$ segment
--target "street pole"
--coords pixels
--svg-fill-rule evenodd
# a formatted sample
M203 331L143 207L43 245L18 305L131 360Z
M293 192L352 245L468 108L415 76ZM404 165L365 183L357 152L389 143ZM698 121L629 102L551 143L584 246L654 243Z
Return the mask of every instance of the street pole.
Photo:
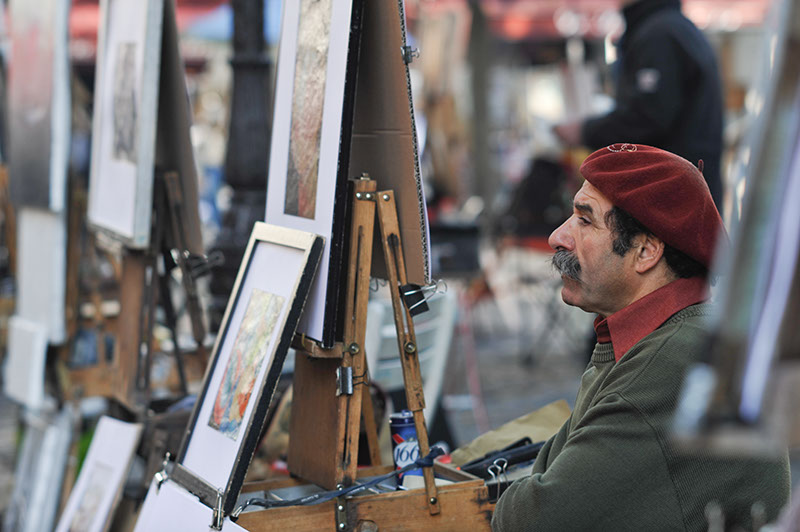
M232 190L230 207L222 218L222 226L212 249L221 251L225 263L214 270L210 285L212 300L210 314L212 330L216 330L220 322L254 223L265 218L266 191L271 123L270 102L270 64L265 50L264 27L264 0L231 0L234 26L232 39L233 55L231 62L233 74L229 131L224 170L224 181Z

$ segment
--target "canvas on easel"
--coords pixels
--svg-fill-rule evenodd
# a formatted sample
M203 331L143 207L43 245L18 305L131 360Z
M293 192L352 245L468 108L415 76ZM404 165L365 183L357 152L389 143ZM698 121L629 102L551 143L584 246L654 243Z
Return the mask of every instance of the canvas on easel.
M278 225L314 232L326 237L326 247L318 276L298 331L328 348L342 339L344 318L341 314L346 262L348 220L347 205L348 180L367 172L376 179L379 189L395 189L401 208L401 225L404 241L408 242L406 257L411 282L423 284L429 280L427 222L416 154L416 144L407 67L404 63L405 32L398 5L390 4L377 10L362 0L303 0L284 5L276 81L275 104L267 194L266 221ZM362 34L362 17L374 11L389 13L389 19L371 21ZM375 276L386 276L382 258L376 257Z
M151 345L156 305L161 305L168 321L176 321L166 274L151 275L161 254L165 256L165 265L175 262L182 272L182 281L198 355L204 355L205 328L192 273L186 257L202 255L196 169L189 130L191 112L188 99L183 62L180 56L174 0L102 0L100 7L100 27L95 95L92 159L87 214L88 222L105 250L119 257L119 299L121 310L115 324L117 335L112 367L88 368L75 376L84 382L98 380L108 383L107 395L112 395L129 406L148 400L150 387ZM174 365L180 381L180 393L186 393L187 378L178 343L174 341ZM174 335L174 323L167 323ZM201 370L193 372L199 380Z
M201 251L197 210L197 193L196 174L188 133L190 116L178 46L174 0L102 0L100 5L101 21L98 44L89 193L87 214L90 225L111 235L131 249L143 249L148 246L151 233L155 165L180 173L184 197L189 208L186 226L190 251L197 253Z
M176 463L189 477L201 479L201 483L212 487L211 491L198 494L204 502L220 493L225 514L231 511L265 424L273 395L317 266L323 245L322 238L313 234L257 222L254 227L221 324L200 393L191 416Z
M407 66L411 54L406 45L402 4L393 2L365 2L359 11L362 22L360 48L357 58L357 80L353 111L352 145L345 160L349 162L349 173L358 176L366 173L373 182L373 191L390 190L397 206L400 246L404 268L403 275L409 283L424 284L428 278L427 227L419 179L415 133ZM333 421L342 415L341 399L331 397L335 372L342 359L342 353L354 340L360 345L359 333L346 338L346 325L355 318L347 309L351 295L324 300L342 318L341 349L332 348L328 359L308 361L301 356L297 359L295 379L294 419L303 418L304 422L293 422L292 437L301 444L290 447L289 467L294 474L328 487L343 479L342 467L338 464L342 450L330 447L317 452L306 444L318 427L325 427L333 441L339 441L346 429ZM339 262L345 273L364 267L367 276L389 278L381 244L374 245L371 236L368 245L378 250L368 256L365 263L356 265L352 254ZM333 230L351 236L342 240L354 245L350 238L361 238L349 221L333 226ZM273 146L271 170L283 152ZM321 307L316 305L307 310L327 320L330 313L319 314ZM287 18L285 18L281 47L286 39ZM373 228L374 215L363 221ZM284 57L283 52L279 59L279 79ZM341 290L347 285L339 280L336 287ZM321 270L319 282L326 281ZM339 361L329 358L338 353ZM357 178L352 187L359 187ZM302 388L309 393L297 393ZM274 183L271 171L270 186ZM280 174L274 176L280 183Z

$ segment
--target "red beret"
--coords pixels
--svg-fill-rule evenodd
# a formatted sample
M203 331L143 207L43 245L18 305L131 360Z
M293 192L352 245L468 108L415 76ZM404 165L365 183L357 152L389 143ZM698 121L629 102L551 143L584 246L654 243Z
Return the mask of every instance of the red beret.
M710 268L718 235L724 232L724 226L702 174L693 164L679 156L654 147L628 143L611 145L596 151L587 157L579 169L583 177L611 201L614 205L627 212L661 240Z

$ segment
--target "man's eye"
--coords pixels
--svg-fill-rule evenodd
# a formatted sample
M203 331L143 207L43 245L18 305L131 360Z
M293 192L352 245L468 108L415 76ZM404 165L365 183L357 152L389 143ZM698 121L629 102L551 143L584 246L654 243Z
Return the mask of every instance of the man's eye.
M578 220L581 225L590 225L590 221L587 219L583 217L578 217Z

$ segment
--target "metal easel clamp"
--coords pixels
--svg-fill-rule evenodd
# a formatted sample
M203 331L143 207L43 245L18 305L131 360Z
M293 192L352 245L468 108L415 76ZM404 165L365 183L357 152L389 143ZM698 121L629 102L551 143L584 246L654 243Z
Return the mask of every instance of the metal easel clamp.
M161 486L168 480L171 472L171 461L170 463L171 454L167 452L162 462L162 469L155 473L154 478L156 482L156 488L157 492L160 491Z
M420 54L419 50L408 45L404 45L402 48L402 53L403 59L406 64L410 64L415 58L419 58Z
M410 283L400 286L400 294L411 315L415 316L430 309L427 303L434 295L447 292L447 283L440 279L428 285L422 286Z
M346 501L344 496L337 498L336 505L336 514L337 530L345 530L347 526Z
M347 395L352 395L354 390L353 373L353 368L349 366L341 366L336 369L336 396Z
M212 522L210 528L214 530L222 530L224 520L223 503L223 495L221 491L217 491L217 499L213 511L212 518Z

